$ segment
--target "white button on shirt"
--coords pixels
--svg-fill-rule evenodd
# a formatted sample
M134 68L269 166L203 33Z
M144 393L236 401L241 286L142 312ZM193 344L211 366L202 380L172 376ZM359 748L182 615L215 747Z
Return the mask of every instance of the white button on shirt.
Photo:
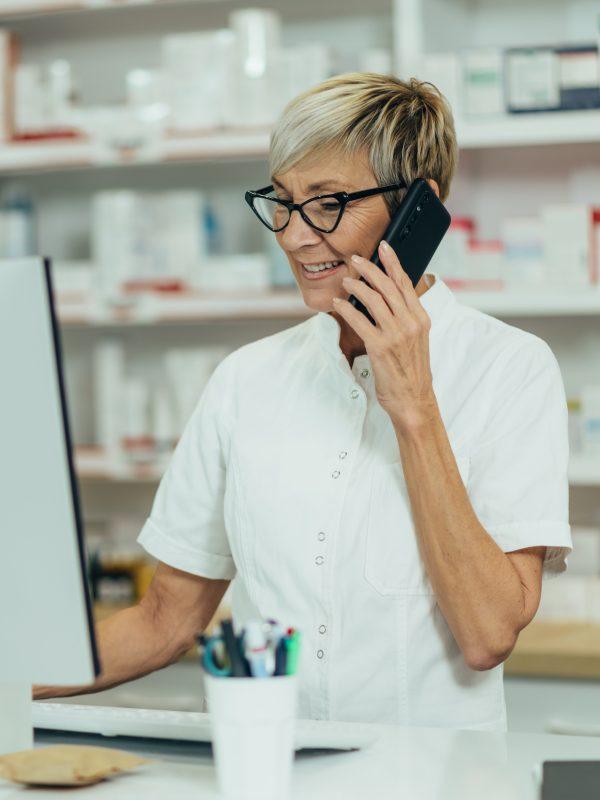
M234 578L231 603L237 625L254 616L273 618L302 629L299 714L303 717L503 730L506 726L501 666L483 673L469 669L440 610L420 556L396 437L390 418L377 401L368 354L356 357L351 369L339 346L339 323L330 315L321 311L307 321L238 349L218 364L186 428L159 488L139 541L155 557L179 569L211 578ZM562 572L571 543L568 521L567 412L561 376L554 355L542 339L460 304L439 276L419 300L431 318L430 351L434 390L462 480L480 522L504 552L540 545L548 546L544 574Z

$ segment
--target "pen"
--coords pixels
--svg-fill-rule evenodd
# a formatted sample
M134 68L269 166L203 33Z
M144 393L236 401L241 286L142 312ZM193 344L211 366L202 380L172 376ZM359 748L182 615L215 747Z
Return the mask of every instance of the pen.
M255 677L269 677L273 675L275 671L275 655L269 639L265 634L263 623L256 621L249 621L246 625L244 639L244 655L250 667L251 674Z
M287 650L285 637L282 637L279 641L275 653L275 675L282 676L287 674Z
M229 659L231 666L231 677L248 677L249 673L246 663L243 658L237 637L236 638L231 620L222 620L221 625L223 640Z
M268 636L270 648L271 648L275 662L274 675L285 675L285 645L282 643L286 635L286 628L282 625L274 620L268 621L270 627Z
M231 665L229 659L223 658L223 642L220 636L212 636L210 637L204 637L203 643L202 664L207 673L219 677L229 677L231 674Z
M286 653L286 674L288 675L295 674L297 670L298 659L299 655L299 645L300 635L297 630L289 629L288 635L285 639Z

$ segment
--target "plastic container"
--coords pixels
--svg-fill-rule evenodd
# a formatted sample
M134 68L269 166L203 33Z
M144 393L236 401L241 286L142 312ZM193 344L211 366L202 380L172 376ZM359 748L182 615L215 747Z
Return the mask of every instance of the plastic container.
M290 797L297 701L297 680L295 675L278 676L267 678L242 678L214 677L205 673L205 682L213 735L213 749L220 791L225 800L285 800Z

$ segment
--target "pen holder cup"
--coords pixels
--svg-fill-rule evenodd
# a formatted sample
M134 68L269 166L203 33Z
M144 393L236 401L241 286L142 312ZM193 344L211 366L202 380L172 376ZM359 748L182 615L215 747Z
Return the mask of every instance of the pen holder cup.
M205 674L208 707L211 717L213 749L220 791L225 800L284 800L290 796L292 767L294 755L294 741L297 698L297 683L295 674L262 678L246 678L216 677Z

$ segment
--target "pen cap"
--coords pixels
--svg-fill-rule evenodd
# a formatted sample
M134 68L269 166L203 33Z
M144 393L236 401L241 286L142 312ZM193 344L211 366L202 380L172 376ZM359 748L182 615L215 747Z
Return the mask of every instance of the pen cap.
M220 678L206 675L205 679L213 738L213 749L221 795L228 800L284 800L290 796L291 774L294 751L297 698L297 679L295 675L271 677L258 680L251 678Z

